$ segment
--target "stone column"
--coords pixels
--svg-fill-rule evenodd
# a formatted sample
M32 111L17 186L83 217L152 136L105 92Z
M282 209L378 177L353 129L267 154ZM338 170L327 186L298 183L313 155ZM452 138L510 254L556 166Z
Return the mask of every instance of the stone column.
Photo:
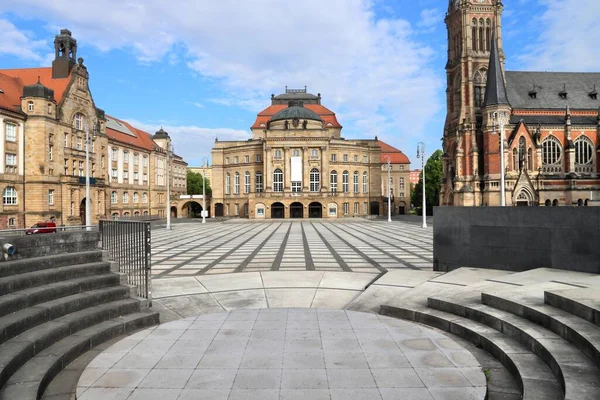
M321 150L321 172L320 170L321 176L321 192L327 193L329 188L329 155L327 149L329 148L326 146L322 146L320 150Z
M309 173L310 175L309 151L307 146L303 146L302 159L303 179L302 188L303 192L308 192L309 190L309 178L310 180Z
M284 193L288 193L291 192L291 181L290 183L291 176L290 171L291 169L290 150L289 146L284 148L283 157L283 162L284 184Z
M263 160L264 164L263 186L263 192L270 192L272 189L272 150L270 146L264 145L264 155Z

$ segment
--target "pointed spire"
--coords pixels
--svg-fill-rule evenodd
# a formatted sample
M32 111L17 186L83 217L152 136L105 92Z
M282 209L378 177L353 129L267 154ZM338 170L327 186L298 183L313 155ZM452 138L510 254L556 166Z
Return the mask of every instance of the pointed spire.
M507 98L505 81L501 66L496 37L496 32L492 31L491 47L489 64L487 78L487 82L484 100L484 107L496 105L510 105L510 104Z

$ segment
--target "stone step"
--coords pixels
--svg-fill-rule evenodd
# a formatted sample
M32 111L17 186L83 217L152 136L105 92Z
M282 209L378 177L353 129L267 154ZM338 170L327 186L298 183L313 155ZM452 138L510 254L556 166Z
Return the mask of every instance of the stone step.
M580 288L557 291L545 291L544 298L545 303L557 308L578 316L600 327L600 285L587 288Z
M456 315L418 305L410 305L382 305L380 312L382 314L409 320L438 328L464 338L494 356L515 378L520 387L523 400L560 400L564 398L562 388L552 372L541 358L531 352L522 344L487 326Z
M104 303L125 298L129 296L130 288L125 286L112 286L110 287L97 289L60 298L18 311L0 318L0 343L3 343L12 338L36 326L73 312Z
M100 344L114 337L131 332L149 326L159 324L158 314L150 311L142 311L135 313L118 317L83 330L64 338L47 348L25 363L7 382L0 391L0 400L36 400L41 398L45 389L56 375L66 366L82 354Z
M62 267L72 265L87 264L102 261L103 252L99 250L80 252L43 256L45 257L21 259L20 260L0 262L0 278L30 272L38 271L46 269Z
M95 262L91 263L66 266L8 276L0 279L0 295L3 295L20 291L29 288L45 285L51 283L73 279L87 276L105 274L110 272L110 263L104 262Z
M118 285L121 281L121 277L117 274L111 272L106 274L88 276L31 288L5 295L0 297L0 317L1 317L19 310L62 297L104 287Z
M17 336L0 345L0 386L2 386L15 371L26 362L40 352L57 341L63 338L92 326L120 316L140 311L140 302L136 299L129 298L105 303L72 313L40 325Z
M539 356L552 370L564 391L566 399L590 400L600 398L600 372L594 363L576 347L556 334L532 322L505 311L479 303L464 302L454 299L448 299L432 297L428 302L429 307L458 315L488 326L519 342L532 352Z
M595 363L597 367L600 367L600 331L597 326L575 315L544 303L543 297L536 301L528 300L518 297L510 293L495 294L489 293L482 293L482 303L511 313L523 318L527 319L553 332L574 345L583 353Z

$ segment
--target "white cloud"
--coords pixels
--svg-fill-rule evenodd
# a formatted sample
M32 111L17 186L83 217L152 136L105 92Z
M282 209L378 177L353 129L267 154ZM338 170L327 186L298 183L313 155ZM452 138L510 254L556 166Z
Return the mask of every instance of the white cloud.
M418 23L418 26L424 28L434 28L435 25L442 24L444 19L444 13L440 10L435 8L433 9L425 9L421 11L420 15L421 19Z
M520 56L519 61L526 69L565 71L598 71L600 67L600 57L598 57L598 44L600 40L600 31L598 27L598 15L600 15L600 2L596 0L539 0L547 9L540 17L528 22L539 28L540 34L526 50L527 54Z
M443 105L443 73L431 69L434 50L416 39L414 28L407 20L392 16L376 19L371 0L327 0L326 5L320 0L305 0L301 3L273 0L240 1L236 0L178 2L176 6L162 0L105 0L101 2L61 0L22 0L3 6L14 14L46 20L53 32L64 26L68 26L80 43L90 43L104 52L115 48L131 51L144 63L173 59L172 53L186 49L174 59L184 61L188 67L216 83L224 90L218 99L207 99L202 101L242 107L257 112L267 104L271 93L280 93L286 85L297 87L308 85L309 91L322 93L325 105L344 117L345 137L372 137L376 134L392 130L395 136L422 137L427 122L440 111ZM424 27L431 27L442 15L440 11L426 9L421 22Z
M199 144L204 143L213 143L216 139L225 141L228 140L248 140L251 136L249 131L240 130L225 128L207 128L189 125L184 125L164 124L163 122L162 127L170 136L174 145L176 154L182 156L190 165L201 163L203 157L210 156L210 149ZM142 122L132 119L123 119L135 127L150 133L155 132L161 124L155 123Z
M0 19L0 54L7 54L24 60L41 61L45 59L44 55L39 53L47 49L47 40L34 40L28 32L21 31L12 23L5 19Z

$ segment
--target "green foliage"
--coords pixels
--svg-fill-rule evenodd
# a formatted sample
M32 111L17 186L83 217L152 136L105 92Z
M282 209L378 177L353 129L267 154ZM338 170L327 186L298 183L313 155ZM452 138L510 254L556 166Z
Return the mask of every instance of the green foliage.
M206 184L206 196L210 195L212 192L208 179L203 179L202 174L189 171L187 173L187 195L201 195L203 192L203 183Z
M433 207L439 205L439 196L443 175L442 156L443 154L441 150L437 150L428 159L425 166L426 187L425 192L426 198L427 214L432 215ZM422 190L423 183L422 172L419 180L411 194L411 202L415 207L419 208L419 215L422 215Z

